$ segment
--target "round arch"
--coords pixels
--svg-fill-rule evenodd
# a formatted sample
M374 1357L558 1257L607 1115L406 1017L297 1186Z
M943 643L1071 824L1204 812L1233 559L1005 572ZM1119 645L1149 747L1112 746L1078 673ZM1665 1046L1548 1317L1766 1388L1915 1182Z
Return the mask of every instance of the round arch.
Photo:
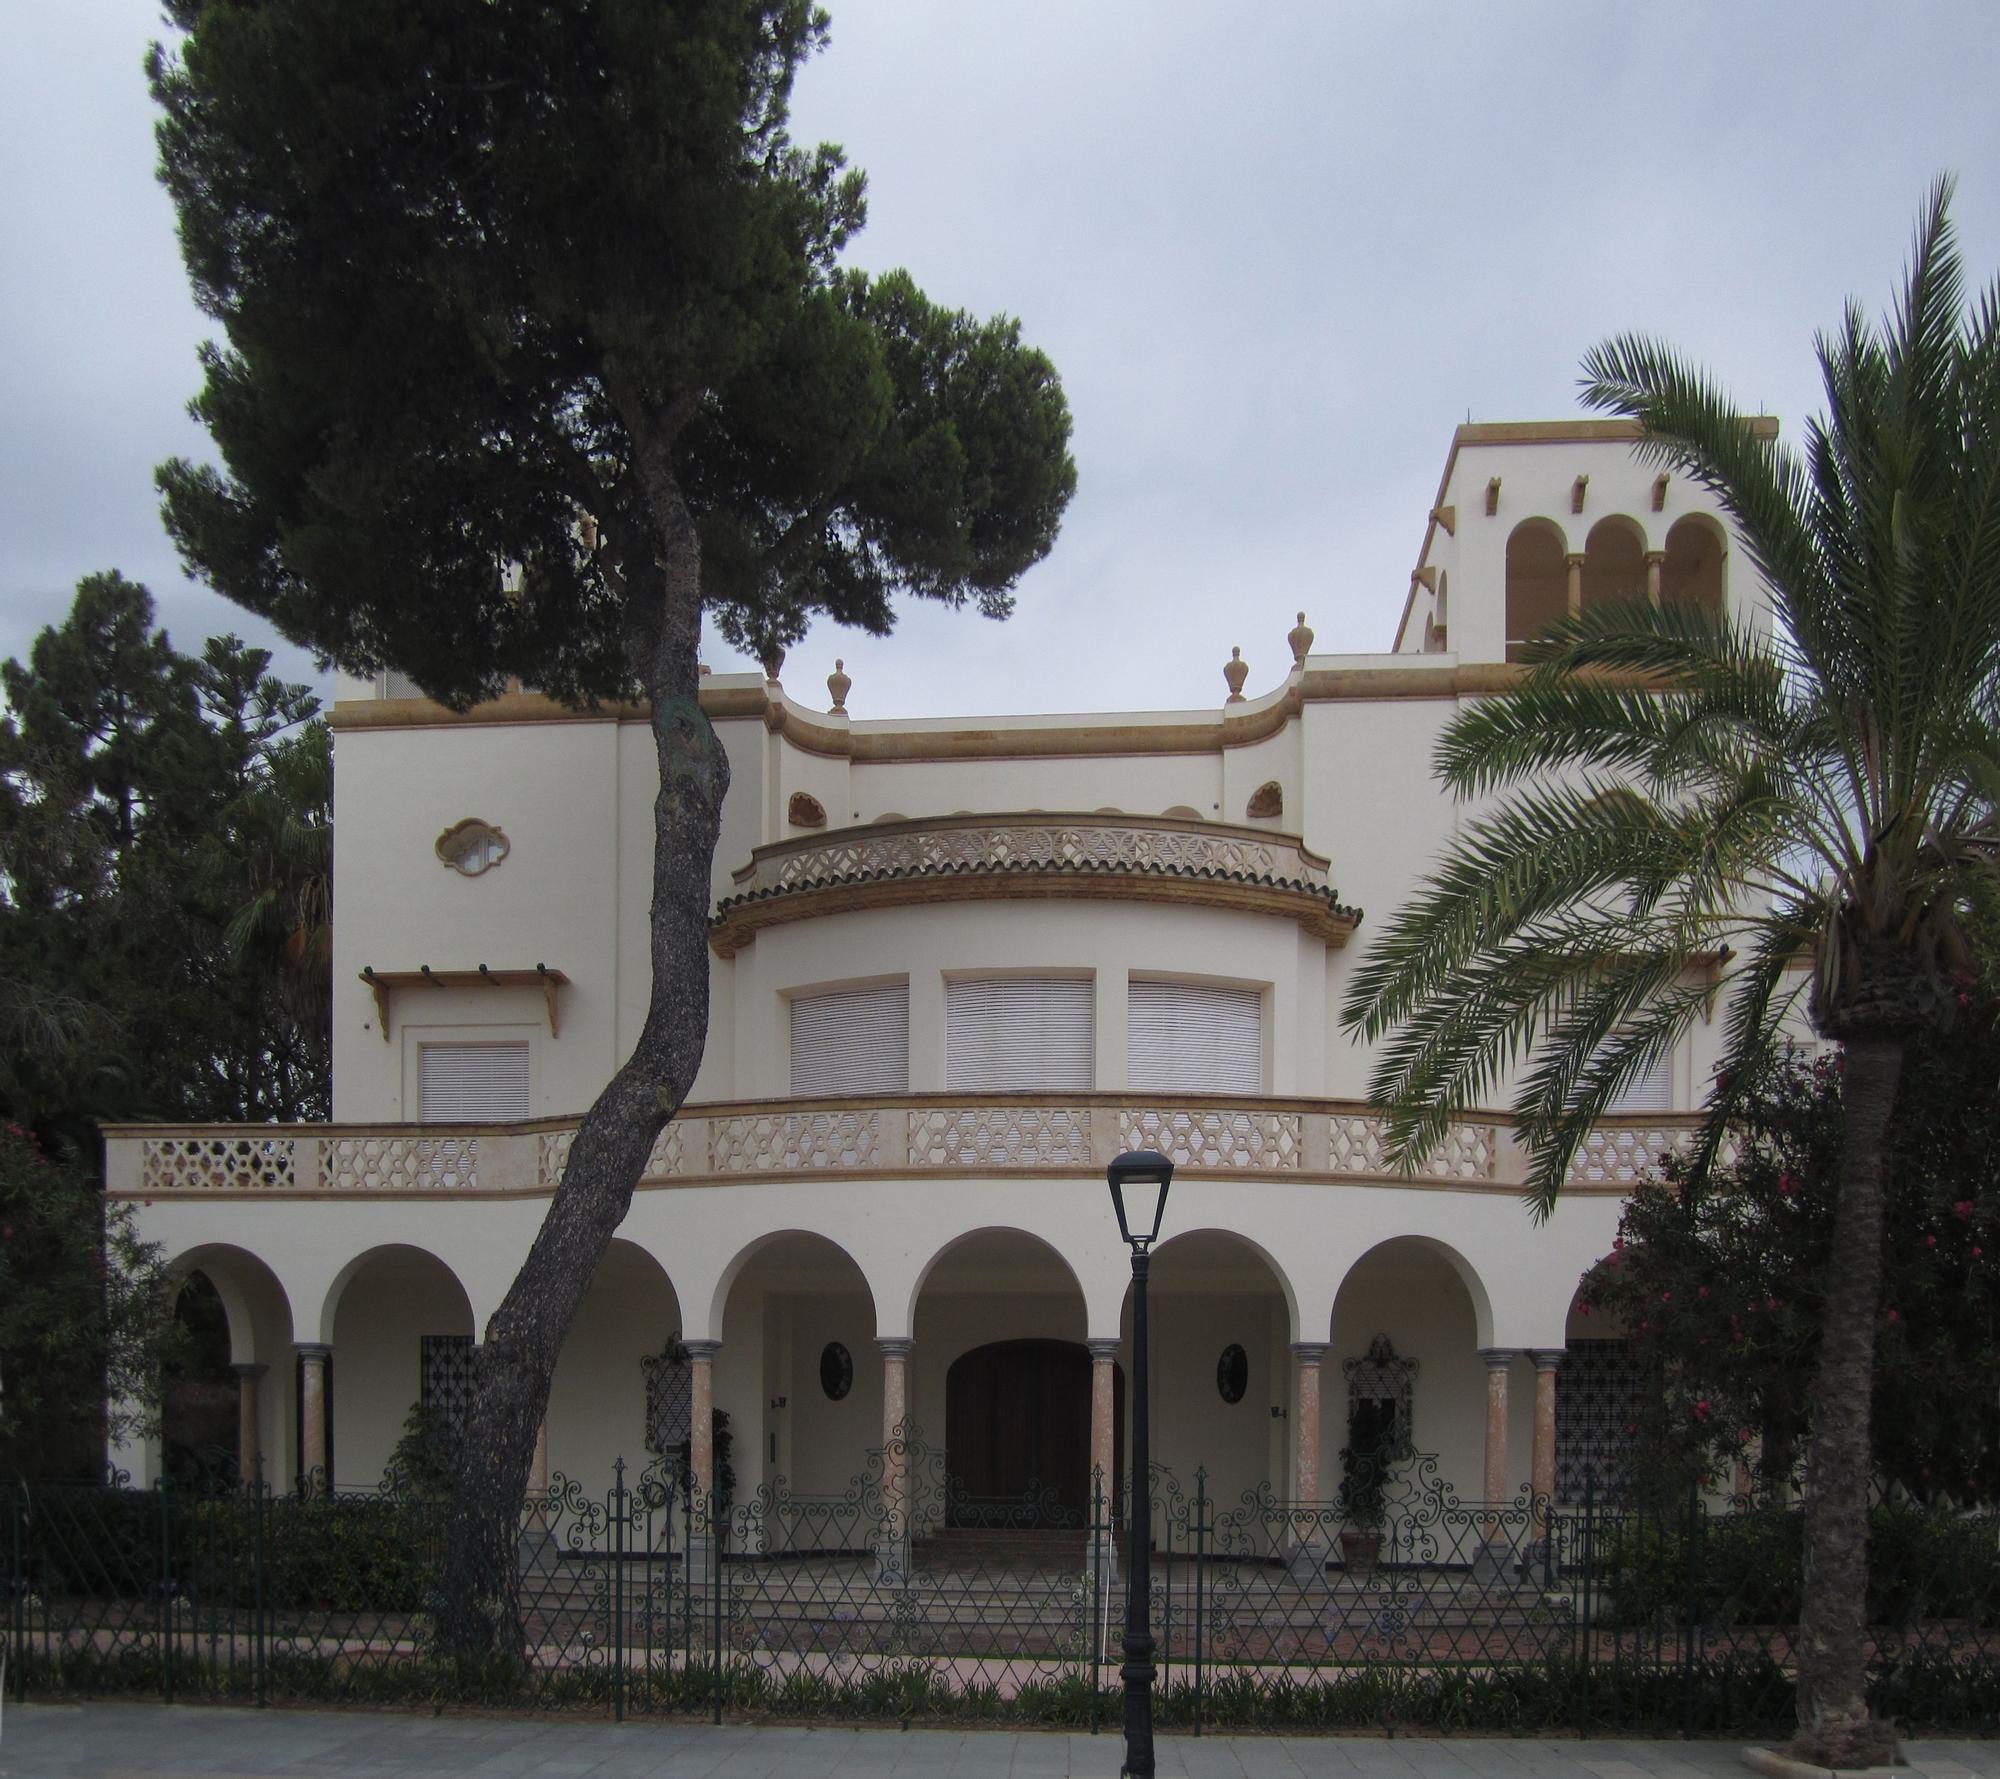
M1050 1240L1018 1226L993 1224L962 1231L937 1248L919 1268L912 1282L905 1311L905 1326L914 1326L919 1303L935 1278L956 1286L960 1269L977 1274L980 1287L999 1292L1026 1286L1048 1296L1052 1283L1059 1295L1074 1293L1080 1316L1088 1300L1083 1283L1068 1259ZM965 1268L963 1251L976 1244L987 1247L989 1263L977 1268Z
M1200 1288L1254 1292L1267 1282L1283 1302L1289 1338L1295 1338L1299 1323L1298 1294L1289 1273L1274 1254L1242 1232L1214 1225L1178 1231L1153 1250L1149 1289L1173 1292L1195 1282L1183 1276L1199 1268ZM1125 1301L1129 1316L1130 1289L1128 1284ZM1267 1277L1261 1281L1254 1276L1260 1272Z
M220 1297L228 1322L231 1363L271 1363L278 1354L287 1354L294 1339L294 1316L289 1297L274 1271L253 1252L230 1244L210 1243L194 1247L173 1258L167 1269L177 1291L197 1270L207 1278Z
M720 1336L724 1328L732 1293L747 1268L770 1270L822 1289L835 1282L866 1297L873 1324L881 1325L873 1286L861 1264L846 1247L823 1233L799 1227L787 1227L761 1233L740 1247L719 1272L711 1297L708 1326Z
M1719 617L1725 609L1724 567L1727 553L1727 537L1719 523L1707 514L1685 514L1667 532L1661 571L1661 603L1674 602L1696 605Z
M1645 599L1647 590L1645 532L1636 520L1625 514L1611 514L1597 521L1587 536L1581 573L1581 605L1584 610Z
M1537 516L1521 521L1508 536L1505 555L1505 637L1508 659L1517 659L1523 646L1567 613L1567 540L1561 528L1550 519Z
M341 1302L356 1279L371 1266L384 1262L414 1271L427 1262L448 1282L456 1302L449 1297L436 1307L448 1315L454 1309L463 1309L462 1319L470 1329L472 1318L470 1294L452 1266L433 1250L412 1243L392 1242L374 1245L351 1256L335 1274L325 1290L313 1327L318 1331L311 1337L322 1344L333 1345Z
M1447 1267L1464 1291L1473 1319L1476 1345L1489 1346L1494 1339L1494 1318L1490 1293L1475 1263L1453 1244L1427 1234L1412 1233L1388 1237L1370 1246L1354 1259L1341 1278L1335 1294L1334 1315L1338 1318L1341 1300L1369 1264L1398 1250L1428 1256Z

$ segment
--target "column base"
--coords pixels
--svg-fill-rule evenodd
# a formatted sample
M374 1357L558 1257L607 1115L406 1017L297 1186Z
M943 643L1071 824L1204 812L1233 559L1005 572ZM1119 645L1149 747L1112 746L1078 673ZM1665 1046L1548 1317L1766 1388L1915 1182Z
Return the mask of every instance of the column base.
M1329 1548L1317 1539L1309 1538L1293 1546L1287 1557L1286 1568L1287 1581L1297 1586L1318 1585L1324 1582L1330 1555Z
M1475 1584L1487 1587L1507 1585L1512 1582L1518 1553L1513 1543L1505 1539L1490 1539L1483 1543L1475 1554L1471 1569L1471 1578Z
M684 1563L685 1579L691 1585L705 1585L716 1580L719 1566L719 1547L717 1539L712 1534L695 1534L688 1537Z
M1115 1585L1119 1573L1118 1540L1108 1534L1101 1538L1093 1537L1087 1543L1085 1555L1085 1574L1095 1579L1100 1579L1106 1588Z

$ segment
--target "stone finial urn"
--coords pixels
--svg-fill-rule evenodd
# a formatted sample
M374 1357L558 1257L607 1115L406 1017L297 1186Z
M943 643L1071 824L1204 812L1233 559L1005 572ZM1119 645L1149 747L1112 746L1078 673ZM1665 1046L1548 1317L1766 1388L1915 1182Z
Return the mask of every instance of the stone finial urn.
M769 681L773 683L778 682L783 664L786 657L786 650L775 644L767 645L759 660Z
M1287 633L1287 641L1290 648L1295 666L1303 666L1311 648L1315 632L1305 623L1305 612L1299 611L1297 625Z
M831 711L838 713L846 713L846 698L852 684L851 677L844 673L844 660L837 658L834 672L828 676L827 684L831 700Z
M1241 659L1240 647L1233 647L1230 661L1224 664L1223 675L1230 691L1226 702L1232 703L1245 701L1242 689L1249 672L1249 665Z

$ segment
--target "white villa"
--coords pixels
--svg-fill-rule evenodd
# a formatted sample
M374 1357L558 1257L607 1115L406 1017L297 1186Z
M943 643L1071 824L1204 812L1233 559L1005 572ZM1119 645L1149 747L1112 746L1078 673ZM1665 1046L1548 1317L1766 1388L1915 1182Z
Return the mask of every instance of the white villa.
M1463 817L1431 779L1432 742L1456 710L1510 682L1517 645L1559 612L1630 593L1719 603L1756 622L1766 596L1703 490L1638 463L1623 421L1459 427L1387 654L1314 655L1310 630L1238 640L1213 710L871 722L849 717L839 672L822 695L754 674L709 676L702 696L734 769L713 876L711 1030L693 1097L663 1135L561 1358L537 1466L602 1491L618 1455L637 1464L727 1411L737 1496L782 1476L802 1496L840 1491L904 1419L922 1428L968 1496L1083 1501L1092 1465L1123 1466L1129 1269L1104 1182L1120 1150L1157 1147L1177 1162L1151 1294L1154 1457L1230 1500L1255 1487L1307 1503L1334 1493L1351 1413L1388 1401L1401 1450L1426 1453L1465 1500L1574 1492L1587 1469L1617 1464L1627 1378L1615 1344L1573 1310L1580 1276L1608 1250L1628 1183L1690 1126L1722 1036L1705 1026L1594 1135L1553 1218L1538 1227L1521 1204L1522 1159L1501 1109L1470 1116L1415 1177L1389 1170L1365 1096L1370 1057L1341 1032L1337 1012L1359 952ZM373 1487L420 1396L450 1410L468 1352L530 1245L580 1114L631 1044L646 1004L653 748L640 713L577 714L523 692L458 716L393 677L338 690L334 1124L296 1127L122 1127L109 1135L110 1184L182 1270L203 1272L223 1298L242 1399L241 1456L275 1482L323 1469L342 1487ZM119 1455L141 1482L160 1467L158 1444Z

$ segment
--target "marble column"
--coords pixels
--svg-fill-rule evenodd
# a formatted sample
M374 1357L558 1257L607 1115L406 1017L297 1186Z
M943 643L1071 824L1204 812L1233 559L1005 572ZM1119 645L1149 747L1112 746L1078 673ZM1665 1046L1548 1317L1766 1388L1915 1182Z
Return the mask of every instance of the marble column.
M1582 607L1582 574L1585 558L1582 553L1570 553L1565 556L1565 564L1567 573L1566 596L1567 613L1571 616L1579 615Z
M1534 1437L1532 1464L1532 1489L1534 1497L1534 1536L1538 1544L1545 1542L1548 1535L1548 1514L1553 1505L1556 1479L1556 1377L1564 1355L1562 1350L1537 1349L1530 1354L1535 1368Z
M908 1429L909 1362L913 1347L911 1337L878 1337L883 1367L883 1455L882 1478L883 1512L877 1538L877 1581L895 1584L907 1583L910 1570L911 1504L909 1500Z
M330 1492L332 1481L328 1467L328 1419L330 1407L327 1388L327 1369L332 1347L317 1343L301 1343L296 1348L301 1361L301 1382L300 1471L305 1489L312 1494Z
M1086 1343L1091 1359L1091 1500L1089 1508L1093 1530L1089 1554L1093 1568L1101 1567L1107 1576L1116 1574L1117 1539L1115 1529L1118 1517L1116 1465L1116 1406L1115 1367L1122 1344L1117 1337L1090 1338Z
M1646 572L1646 591L1649 602L1656 609L1661 605L1662 575L1665 551L1651 550L1644 553Z
M1515 1355L1515 1349L1487 1348L1479 1350L1487 1368L1486 1414L1484 1449L1483 1499L1488 1511L1483 1521L1484 1547L1475 1557L1474 1579L1490 1583L1502 1579L1510 1553L1499 1510L1508 1497L1509 1370Z
M548 1423L545 1415L538 1425L529 1469L520 1542L520 1561L524 1571L545 1569L553 1562L555 1553L548 1520L549 1468Z
M715 1574L717 1518L713 1428L714 1400L714 1362L721 1345L720 1340L691 1340L683 1343L689 1359L691 1388L689 1465L692 1485L692 1503L689 1510L687 1571L690 1581L705 1582Z
M269 1369L264 1363L240 1362L230 1366L238 1381L238 1433L237 1456L239 1482L247 1488L262 1482L262 1461L260 1427L260 1380Z
M1292 1346L1296 1388L1293 1500L1294 1512L1290 1566L1294 1579L1316 1578L1323 1573L1327 1557L1327 1529L1321 1522L1320 1444L1322 1367L1328 1344L1317 1342L1294 1342Z

